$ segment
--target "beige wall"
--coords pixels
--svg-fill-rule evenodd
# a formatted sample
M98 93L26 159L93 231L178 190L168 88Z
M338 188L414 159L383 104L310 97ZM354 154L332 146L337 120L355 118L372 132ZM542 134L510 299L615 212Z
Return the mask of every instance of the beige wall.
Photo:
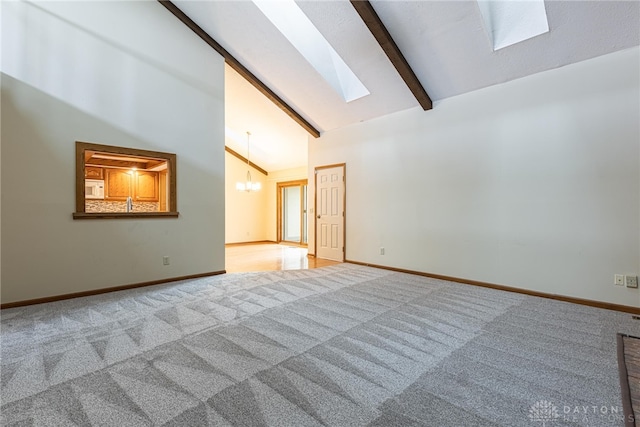
M316 166L346 162L347 200L346 259L359 261L631 306L640 306L640 291L612 285L614 273L640 274L640 55L637 47L437 102L433 111L424 112L418 108L327 132L309 143L309 176ZM385 247L385 255L380 255L380 247Z
M266 176L255 169L251 168L252 179L261 182L262 190L255 193L238 192L235 188L235 183L246 176L247 164L227 152L225 158L226 169L225 173L226 179L225 198L226 202L225 243L235 243L277 240L277 195L276 190L278 182L294 181L307 178L307 167L302 167L271 172Z
M223 60L157 2L2 2L2 89L1 119L2 228L1 299L5 303L188 275L224 270L224 91ZM72 220L75 203L75 140L177 153L178 219ZM170 256L171 264L163 267L162 256Z
M268 240L268 220L266 210L268 192L264 190L267 185L267 177L254 168L250 168L252 180L261 183L262 189L257 192L242 192L236 190L236 182L246 180L248 165L229 153L225 152L225 229L225 243L236 243L260 241Z

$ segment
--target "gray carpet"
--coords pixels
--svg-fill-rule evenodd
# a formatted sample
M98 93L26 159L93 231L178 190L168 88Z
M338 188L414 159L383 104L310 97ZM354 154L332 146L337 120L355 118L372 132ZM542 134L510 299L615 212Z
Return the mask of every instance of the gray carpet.
M348 264L313 270L232 274L60 302L1 311L1 371L2 425L101 426L482 426L623 426L616 358L616 332L640 336L640 322L626 314Z

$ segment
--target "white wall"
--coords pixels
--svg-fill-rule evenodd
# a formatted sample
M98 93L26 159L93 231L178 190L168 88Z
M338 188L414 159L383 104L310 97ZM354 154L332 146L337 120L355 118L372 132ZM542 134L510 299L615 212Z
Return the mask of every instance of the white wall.
M11 302L214 271L224 270L224 89L223 60L158 2L2 2L2 166L2 303ZM178 219L72 220L75 203L75 140L177 153ZM169 266L161 265L164 254L172 258Z
M267 177L256 169L251 166L250 171L253 182L261 182L262 189L257 192L243 192L236 190L236 182L241 181L245 183L248 165L229 153L225 152L226 175L225 194L226 205L225 238L225 243L235 243L263 241L268 239L268 229L269 225L267 215L265 211L267 204Z
M640 306L639 291L613 286L613 273L640 273L640 127L639 50L634 48L438 102L433 111L423 112L418 108L333 131L309 142L309 177L316 166L346 162L347 202L346 259L625 305ZM379 247L385 247L385 255L379 255Z

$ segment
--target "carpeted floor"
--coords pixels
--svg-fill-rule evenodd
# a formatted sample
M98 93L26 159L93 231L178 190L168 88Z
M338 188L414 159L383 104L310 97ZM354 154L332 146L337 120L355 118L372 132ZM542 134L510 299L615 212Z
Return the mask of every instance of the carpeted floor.
M232 274L5 311L1 311L1 369L2 425L203 426L296 426L623 426L616 356L616 332L640 336L640 323L627 314L348 264L312 270Z

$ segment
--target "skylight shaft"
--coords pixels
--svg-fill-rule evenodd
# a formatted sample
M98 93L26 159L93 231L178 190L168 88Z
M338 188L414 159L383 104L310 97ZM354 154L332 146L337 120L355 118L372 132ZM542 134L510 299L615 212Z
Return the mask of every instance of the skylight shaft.
M253 0L254 3L273 24L305 58L342 97L347 103L370 94L368 90L299 7L293 0Z
M485 25L492 42L494 51L498 50L548 32L549 28L544 1L545 0L477 0Z

